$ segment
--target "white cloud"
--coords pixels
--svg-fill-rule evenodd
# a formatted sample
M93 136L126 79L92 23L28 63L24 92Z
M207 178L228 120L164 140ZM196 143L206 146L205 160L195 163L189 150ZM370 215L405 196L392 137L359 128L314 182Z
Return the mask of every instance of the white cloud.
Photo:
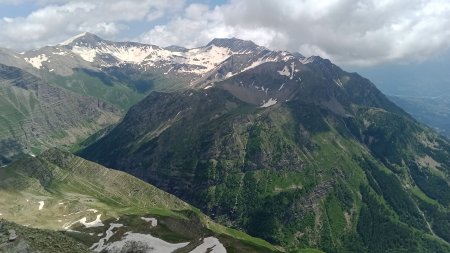
M165 45L174 44L190 46L196 46L204 44L215 37L236 37L253 40L258 44L277 49L287 49L291 51L298 51L306 55L320 55L341 64L356 65L370 65L394 61L417 61L450 48L450 1L444 0L330 0L317 1L313 0L232 0L227 4L213 8L196 4L188 6L181 17L174 18L166 24L158 26L141 35L140 39L146 42Z
M119 37L121 32L128 29L127 22L146 22L150 19L155 20L165 15L163 14L182 9L184 5L184 0L173 0L169 1L161 0L119 0L115 1L103 0L89 1L61 0L57 1L53 0L39 0L35 2L42 6L25 17L3 17L0 21L0 46L7 47L12 47L20 49L28 49L38 47L49 44L55 44L64 40L78 33L86 31L94 33L107 38L112 38ZM0 0L5 4L25 4L31 0Z

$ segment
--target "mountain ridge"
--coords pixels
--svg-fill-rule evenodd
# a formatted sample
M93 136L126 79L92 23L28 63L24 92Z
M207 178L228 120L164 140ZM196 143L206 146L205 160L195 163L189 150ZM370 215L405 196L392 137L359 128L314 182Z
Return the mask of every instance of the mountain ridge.
M291 250L307 247L319 248L327 252L449 252L448 239L444 231L449 228L443 220L450 214L447 197L435 195L438 191L449 192L449 142L418 122L393 103L368 80L354 73L346 72L326 59L265 50L253 55L232 55L207 74L189 90L166 92L153 91L144 99L130 109L122 121L107 134L80 152L82 157L135 175L195 205L219 222L238 228Z

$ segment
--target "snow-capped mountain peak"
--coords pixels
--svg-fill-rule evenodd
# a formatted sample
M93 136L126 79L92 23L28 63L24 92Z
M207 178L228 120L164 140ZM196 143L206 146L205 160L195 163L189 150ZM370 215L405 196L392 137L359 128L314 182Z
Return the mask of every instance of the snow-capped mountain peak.
M83 32L83 33L76 35L68 39L63 42L62 42L57 45L65 46L69 45L73 43L78 39L83 37L87 35L88 34L87 32Z
M177 46L162 47L134 42L116 42L103 39L91 33L84 32L56 45L26 52L20 56L26 65L38 71L47 71L62 75L70 75L73 69L78 68L82 69L101 70L105 68L127 66L138 71L149 71L180 78L187 81L193 86L203 87L211 83L227 79L265 64L283 63L283 66L274 72L285 76L294 81L295 70L291 64L294 60L298 62L294 66L308 64L317 60L313 57L305 58L301 54L284 51L273 51L257 45L251 41L232 38L220 38L214 39L205 46L190 49Z
M59 44L57 45L62 46L67 46L69 47L74 46L85 46L94 47L100 43L104 42L104 40L96 35L88 32L84 32L82 33L74 36Z
M214 39L206 45L206 47L211 46L215 46L220 47L227 48L234 52L241 52L252 51L258 48L259 46L254 43L254 42L246 40L243 40L235 38L218 38Z

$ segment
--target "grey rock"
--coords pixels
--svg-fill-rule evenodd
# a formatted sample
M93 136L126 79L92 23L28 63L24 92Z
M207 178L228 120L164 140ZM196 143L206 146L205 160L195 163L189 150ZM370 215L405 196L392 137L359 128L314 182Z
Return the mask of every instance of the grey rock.
M10 229L9 231L8 229L9 237L9 241L15 241L17 238L18 237L15 230L14 229Z

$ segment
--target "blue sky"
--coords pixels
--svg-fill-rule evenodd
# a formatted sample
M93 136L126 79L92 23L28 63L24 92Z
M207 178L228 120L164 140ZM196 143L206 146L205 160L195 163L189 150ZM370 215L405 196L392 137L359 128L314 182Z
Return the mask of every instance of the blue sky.
M15 4L1 3L0 6L0 16L3 17L14 17L25 16L32 12L32 11L37 9L38 7L37 5L32 3L28 4Z
M0 0L0 46L17 50L26 50L56 44L84 31L92 32L105 39L118 40L128 40L164 46L173 45L192 47L203 45L216 37L234 37L251 40L260 45L273 49L299 52L305 55L319 55L347 68L352 68L391 64L404 64L419 63L448 51L450 44L450 1L444 0L315 0L114 0Z

